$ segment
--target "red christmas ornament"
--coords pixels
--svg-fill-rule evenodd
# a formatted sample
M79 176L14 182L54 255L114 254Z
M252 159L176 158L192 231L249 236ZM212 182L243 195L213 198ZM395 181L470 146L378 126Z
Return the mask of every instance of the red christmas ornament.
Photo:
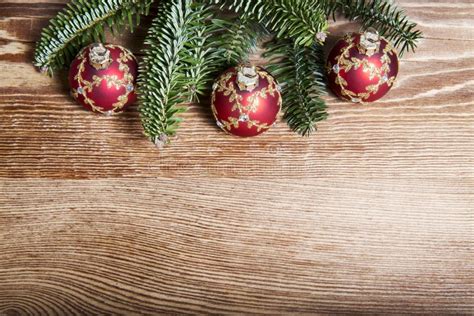
M126 107L136 101L136 80L138 72L138 65L135 57L130 51L120 46L114 45L105 45L100 44L92 44L82 49L71 65L69 73L69 81L72 92L72 96L87 109L96 112L107 114L112 114L120 112Z
M212 96L212 111L217 121L217 125L225 131L234 135L242 137L249 137L256 136L268 130L275 122L281 107L282 100L279 88L273 76L261 67L245 66L240 66L231 68L224 72L218 79L214 85Z
M384 96L392 87L397 77L399 65L397 52L393 46L385 39L379 36L377 32L370 30L361 34L357 33L349 34L336 43L329 55L327 64L328 82L329 87L337 96L355 103L372 102L377 100Z

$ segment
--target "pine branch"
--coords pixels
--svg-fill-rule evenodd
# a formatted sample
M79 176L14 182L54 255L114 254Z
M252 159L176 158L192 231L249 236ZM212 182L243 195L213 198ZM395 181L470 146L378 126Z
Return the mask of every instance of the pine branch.
M270 64L268 68L276 77L282 86L283 104L284 117L292 130L303 136L309 136L312 132L316 131L316 123L327 118L326 107L325 101L320 97L326 94L325 90L324 75L324 56L321 44L315 44L309 47L305 47L295 44L289 40L281 41L270 42L266 56L270 58Z
M212 78L216 63L212 43L209 39L215 31L216 27L212 24L210 8L191 0L175 0L160 3L159 12L150 29L146 41L147 47L144 52L145 55L140 67L139 85L140 91L140 111L145 134L160 147L168 143L170 137L174 136L181 120L177 115L187 110L179 104L198 100L198 96L206 91Z
M248 61L249 54L254 53L257 48L258 42L261 38L270 34L266 28L260 24L253 21L246 16L242 16L228 20L220 19L215 19L214 22L218 27L221 30L212 37L213 45L216 49L217 59L221 60L222 70Z
M123 26L128 25L132 31L140 22L140 15L147 15L151 4L154 0L73 0L64 11L60 12L56 17L52 19L49 26L44 29L35 51L34 64L44 72L52 75L54 71L62 68L68 66L77 53L84 45L94 41L100 41L105 42L105 34L104 30L107 26L113 33L119 31Z
M325 9L312 0L207 0L207 2L220 5L220 7L229 9L237 13L242 16L246 16L262 24L270 30L275 32L278 37L283 38L292 38L294 42L300 45L309 46L316 42L318 33L326 31L328 24Z
M337 0L329 10L334 14L335 10L340 10L349 20L359 20L365 28L373 27L383 36L389 40L393 41L394 46L398 47L401 57L405 51L414 51L418 42L422 37L421 31L415 29L417 24L409 21L403 11L398 8L388 0Z

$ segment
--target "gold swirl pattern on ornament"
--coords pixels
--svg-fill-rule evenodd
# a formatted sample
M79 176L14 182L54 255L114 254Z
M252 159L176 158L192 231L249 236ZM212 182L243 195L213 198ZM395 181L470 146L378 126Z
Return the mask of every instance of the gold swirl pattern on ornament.
M391 60L388 56L388 53L398 56L396 49L392 46L390 42L386 41L386 45L383 50L383 55L380 59L382 63L382 67L377 67L365 59L360 59L356 57L350 57L349 50L356 46L351 35L347 34L344 38L348 45L341 53L340 55L336 57L337 61L335 65L330 65L327 69L328 73L334 71L336 74L336 82L341 88L341 94L347 97L354 102L363 103L373 94L377 93L381 85L386 83L390 88L396 80L396 76L387 77L390 67ZM351 69L358 70L360 67L369 74L369 79L372 80L376 77L379 79L377 83L366 87L366 92L356 93L347 88L348 84L346 80L340 75L340 69L343 69L347 74ZM341 68L336 72L333 68L336 64Z
M79 93L78 89L72 89L72 95L76 100L81 94L84 98L84 102L91 107L93 111L102 113L115 114L121 111L127 102L129 96L135 89L129 89L130 86L133 86L134 78L130 71L130 69L126 62L136 59L128 49L114 45L106 45L106 47L114 49L119 49L122 51L116 60L119 64L119 69L123 74L123 78L121 79L114 75L105 75L101 77L94 75L91 82L83 78L83 74L85 70L85 65L87 61L85 54L86 46L79 54L81 62L78 66L78 72L74 79L78 81L80 87L83 91ZM92 99L88 97L87 93L91 93L95 87L99 87L104 79L109 89L114 86L117 90L121 88L125 88L125 94L121 95L113 105L113 109L109 111L104 111L102 108L98 107Z
M257 120L251 120L249 116L246 116L247 120L241 120L242 116L250 112L256 113L259 105L259 98L265 99L269 96L275 97L275 94L279 96L278 101L279 111L281 110L282 104L282 99L274 78L259 67L257 67L257 73L260 78L266 79L269 84L268 86L256 92L247 98L250 104L246 105L242 104L243 98L238 92L234 83L230 81L230 80L234 74L232 71L221 76L218 80L211 99L211 106L213 114L217 122L219 127L227 133L233 127L237 129L240 123L247 123L248 128L256 127L258 132L265 129L269 129L271 127L266 123L262 123ZM216 97L215 92L221 92L225 96L229 98L229 102L234 103L231 111L239 110L239 117L237 118L230 116L225 120L220 120L215 105Z

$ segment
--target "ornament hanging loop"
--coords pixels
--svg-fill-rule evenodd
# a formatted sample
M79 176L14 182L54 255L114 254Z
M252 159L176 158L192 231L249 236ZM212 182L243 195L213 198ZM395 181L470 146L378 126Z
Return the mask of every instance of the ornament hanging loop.
M360 37L360 41L358 47L360 53L369 56L369 57L373 55L379 50L381 39L380 35L379 35L378 31L371 27L366 30L362 33Z
M112 60L110 57L110 50L105 47L102 43L98 43L93 45L90 51L89 59L91 66L98 70L103 70L108 68L112 62Z
M237 83L238 85L240 90L245 91L251 92L258 86L259 82L259 77L255 66L249 64L245 64L238 67L237 79Z

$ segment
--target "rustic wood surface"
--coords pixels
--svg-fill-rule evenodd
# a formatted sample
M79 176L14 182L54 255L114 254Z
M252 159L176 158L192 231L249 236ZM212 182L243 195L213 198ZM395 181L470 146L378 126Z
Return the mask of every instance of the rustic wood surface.
M228 137L215 128L208 105L193 105L173 145L160 152L143 137L136 108L112 119L85 112L69 98L64 73L51 79L38 74L31 64L35 41L48 20L64 7L66 0L0 0L0 315L38 315L200 313L238 314L243 313L289 314L304 313L386 314L391 313L474 314L474 40L474 4L472 0L397 1L421 27L425 35L416 54L404 55L398 84L386 98L376 104L357 106L328 97L330 117L311 138L298 138L282 123L260 138L244 140ZM110 41L123 43L139 52L145 28L133 35ZM348 30L358 30L358 25L340 22L332 26L330 42Z

